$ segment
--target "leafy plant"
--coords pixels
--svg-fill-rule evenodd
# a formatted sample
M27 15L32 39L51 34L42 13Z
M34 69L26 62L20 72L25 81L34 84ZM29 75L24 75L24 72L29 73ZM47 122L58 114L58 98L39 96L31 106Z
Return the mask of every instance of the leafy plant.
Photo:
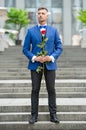
M6 23L8 23L9 25L9 23L14 25L15 26L17 31L18 31L17 38L18 41L19 39L19 37L21 29L27 25L30 21L28 18L28 12L22 9L10 8L10 10L8 10L7 14L8 20L7 18Z
M83 24L83 26L86 26L86 10L82 10L82 8L79 12L79 15L77 16L78 20L80 20Z

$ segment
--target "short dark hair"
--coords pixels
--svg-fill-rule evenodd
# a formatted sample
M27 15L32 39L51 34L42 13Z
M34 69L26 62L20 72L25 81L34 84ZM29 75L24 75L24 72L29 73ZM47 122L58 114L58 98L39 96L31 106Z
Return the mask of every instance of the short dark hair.
M39 6L38 11L41 10L46 10L48 13L48 9L45 7L40 7Z

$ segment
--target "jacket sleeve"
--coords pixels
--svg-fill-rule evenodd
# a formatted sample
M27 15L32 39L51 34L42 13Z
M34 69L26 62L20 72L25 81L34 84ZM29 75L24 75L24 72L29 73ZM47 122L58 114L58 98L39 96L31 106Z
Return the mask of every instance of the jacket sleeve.
M23 50L22 50L25 56L30 60L31 60L34 55L30 50L31 48L31 35L30 30L28 30L26 35L25 38L23 48Z
M57 30L58 29L55 29L55 33L54 42L55 50L52 54L52 56L53 56L55 60L59 57L63 50L61 39L60 40L59 34Z

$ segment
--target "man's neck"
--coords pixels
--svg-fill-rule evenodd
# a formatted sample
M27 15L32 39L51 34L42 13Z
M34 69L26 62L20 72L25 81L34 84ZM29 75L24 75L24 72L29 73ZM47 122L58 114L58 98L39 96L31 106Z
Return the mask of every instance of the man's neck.
M48 23L44 22L41 22L38 24L42 25L46 25Z
M43 24L43 25L38 23L38 26L47 26L47 24Z

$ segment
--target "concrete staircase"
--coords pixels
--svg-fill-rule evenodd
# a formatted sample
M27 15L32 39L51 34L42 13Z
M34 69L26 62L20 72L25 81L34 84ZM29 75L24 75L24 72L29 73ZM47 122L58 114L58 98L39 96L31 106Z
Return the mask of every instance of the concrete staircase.
M60 124L55 124L50 122L49 119L48 105L47 96L47 92L45 86L46 85L42 83L40 94L39 105L39 117L38 122L33 125L28 124L28 118L30 118L31 104L30 100L31 90L31 86L30 73L27 69L27 65L28 61L22 53L22 47L20 46L14 46L16 47L11 47L6 50L6 51L2 53L0 51L0 130L86 130L86 49L82 49L79 47L64 47L64 49L63 53L59 59L58 60L59 69L57 70L56 75L56 94L57 100L56 98L57 104L57 114L60 121Z
M56 75L57 79L82 79L86 78L86 50L85 48L81 49L80 47L64 47L64 50L62 56L61 54L61 58L58 59L58 63L59 69L57 71ZM0 52L0 80L6 79L5 80L11 79L9 80L16 79L26 79L30 78L29 70L28 72L27 70L27 63L28 61L22 53L22 49L21 47L13 46L15 47L11 47L4 52Z

